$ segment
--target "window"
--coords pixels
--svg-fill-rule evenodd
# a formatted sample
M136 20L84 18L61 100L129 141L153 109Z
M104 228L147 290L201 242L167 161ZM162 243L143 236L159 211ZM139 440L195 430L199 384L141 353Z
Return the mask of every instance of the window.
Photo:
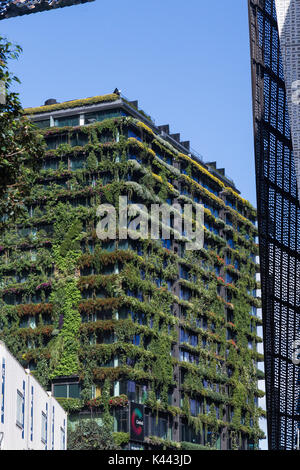
M171 247L171 240L169 239L161 239L162 244L163 248L169 249L170 251Z
M47 149L56 149L59 145L68 143L68 137L67 135L59 134L61 135L51 136L47 137L46 141L47 147Z
M226 200L226 204L230 207L235 208L235 202L229 198L227 196Z
M140 141L142 141L142 140L134 131L130 129L128 132L128 138L134 138Z
M85 166L85 158L83 157L79 157L75 158L71 158L70 161L70 166L71 170L75 170L84 168Z
M17 391L17 408L16 423L19 427L23 428L24 424L24 406L23 408L24 401L24 397L22 393L18 390Z
M201 411L201 404L198 400L194 399L190 399L190 412L192 416L196 417Z
M227 328L226 331L226 338L227 340L231 340L236 341L236 333L234 332L229 328Z
M232 324L234 321L234 317L233 313L230 309L226 309L226 314L227 322L231 322Z
M180 290L180 299L184 299L183 300L189 301L191 297L191 293L189 289L184 287L181 287Z
M198 336L191 333L186 332L182 327L180 330L180 343L187 343L194 347L196 347L198 344Z
M77 132L74 132L70 137L70 144L72 147L77 146L83 146L87 144L88 144L88 135Z
M188 280L189 276L189 272L188 271L185 267L181 266L180 269L180 277L183 279Z
M54 120L54 126L62 127L67 126L78 126L79 124L79 115L71 116L66 117L58 118Z
M61 426L60 431L60 448L61 450L65 450L65 431Z
M141 325L146 325L147 323L147 319L144 313L130 311L131 315L132 321L137 323Z
M37 328L36 327L36 319L35 317L31 317L30 315L29 320L29 327L33 329Z
M140 344L140 336L139 334L135 334L133 338L132 343L133 344L137 346L141 345Z
M35 125L39 128L43 129L49 127L50 127L50 119L44 119L46 120L34 121L33 124Z
M126 382L121 382L120 385L120 393L122 394L126 394L128 397L129 401L133 401L137 403L144 404L147 399L147 386L143 384L137 384L133 381L130 381Z
M102 245L102 249L106 251L111 252L115 250L116 248L115 241L110 241L108 242L103 242ZM127 249L125 248L121 248L119 244L119 249Z
M232 218L227 215L226 216L226 224L232 226L233 224L231 219Z
M55 384L54 387L54 396L60 398L80 398L80 387L78 383L74 383L70 384Z
M199 175L194 173L193 171L192 175L192 179L193 179L199 184L201 184L201 182L199 178Z
M188 351L181 350L180 353L180 361L185 362L194 363L198 364L199 363L199 359L197 355L189 353Z
M227 238L228 245L233 249L235 249L235 244L233 240L229 235Z
M92 124L97 121L100 122L106 119L110 119L116 117L125 116L126 114L125 112L120 109L115 109L117 110L101 111L96 112L92 113L89 113L85 114L84 119L84 123L87 124Z
M156 436L165 439L169 438L168 437L168 423L166 418L157 418L157 416L151 416L150 419L150 435Z
M114 431L117 432L128 432L128 409L118 409L118 408L114 410Z
M27 328L28 326L28 317L24 317L20 319L19 323L19 327L22 328Z
M226 254L226 264L229 265L231 264L231 255L230 254Z
M201 435L198 431L198 433L196 433L192 426L190 426L187 424L182 424L181 427L181 440L186 442L197 443L195 444L200 444L201 440Z
M46 443L47 437L47 415L43 412L42 411L41 422L41 439L43 443Z

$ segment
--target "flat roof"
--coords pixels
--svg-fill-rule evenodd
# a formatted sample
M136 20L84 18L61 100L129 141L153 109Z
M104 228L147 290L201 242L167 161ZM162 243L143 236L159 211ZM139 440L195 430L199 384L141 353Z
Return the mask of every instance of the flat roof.
M59 103L55 102L50 104L45 104L49 101L56 101L54 100L47 100L44 105L37 107L24 108L24 114L35 120L47 119L47 116L53 116L57 118L74 114L73 112L80 113L97 111L101 109L113 109L120 106L133 116L143 122L149 127L158 135L173 146L178 151L187 155L213 174L216 177L240 195L240 191L236 188L234 181L227 176L224 169L218 170L215 164L208 163L204 162L202 155L190 147L190 142L180 142L180 133L174 134L170 133L169 129L169 125L160 126L156 126L151 117L142 110L138 108L138 101L130 101L122 95L116 92L108 94L80 99L66 101Z

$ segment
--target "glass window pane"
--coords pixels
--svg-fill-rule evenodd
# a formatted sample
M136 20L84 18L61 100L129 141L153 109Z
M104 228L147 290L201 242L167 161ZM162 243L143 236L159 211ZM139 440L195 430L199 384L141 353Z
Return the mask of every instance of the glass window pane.
M57 397L62 397L67 398L67 385L54 385L54 396Z
M85 114L85 124L91 124L97 121L102 121L106 119L127 115L126 114L120 110L111 110L109 111L100 111L98 112Z
M50 119L45 119L47 120L34 121L34 125L35 125L40 128L41 128L41 129L50 127Z
M79 115L71 116L59 118L55 119L54 124L54 125L58 127L71 126L78 126L79 124Z
M61 450L65 450L65 432L63 428L60 428L60 448Z
M52 149L56 149L59 145L68 143L68 136L66 135L59 135L55 136L50 136L46 138L47 148L47 149L51 150Z
M19 426L23 427L23 395L18 389L17 392L17 412L16 421Z
M88 135L87 135L80 133L75 133L71 135L70 140L70 145L73 146L83 146L87 144L88 142Z
M51 159L46 159L48 160L44 160L43 165L43 167L42 167L44 170L53 169L55 170L58 169L59 162L57 161L59 160Z
M81 169L85 167L85 160L82 156L82 158L72 158L70 161L70 165L72 170L74 170Z
M41 427L41 439L44 444L46 441L47 436L46 434L47 422L47 418L45 414L45 413L42 412Z
M69 387L69 398L80 398L80 391L79 384L70 384Z

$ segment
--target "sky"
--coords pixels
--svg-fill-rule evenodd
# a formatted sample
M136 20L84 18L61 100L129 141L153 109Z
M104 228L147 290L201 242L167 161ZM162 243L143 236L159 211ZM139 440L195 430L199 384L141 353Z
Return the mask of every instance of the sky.
M218 168L225 168L226 174L233 180L243 196L256 206L250 62L247 0L214 1L190 0L183 2L179 0L115 0L111 3L100 0L94 2L0 21L0 34L23 47L23 53L18 61L13 61L10 66L22 83L18 90L24 107L39 106L49 97L62 101L110 93L117 87L131 100L139 100L140 107L153 117L157 125L170 124L171 133L181 133L181 141L190 140L192 148L201 154L205 162L216 161Z

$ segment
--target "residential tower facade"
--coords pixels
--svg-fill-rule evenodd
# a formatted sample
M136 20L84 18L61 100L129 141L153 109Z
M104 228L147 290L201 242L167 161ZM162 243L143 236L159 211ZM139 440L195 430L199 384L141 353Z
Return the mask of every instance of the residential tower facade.
M26 213L14 224L9 224L0 246L1 296L0 312L1 336L16 355L45 385L51 383L53 394L68 412L71 426L79 419L95 418L101 424L107 411L113 416L115 437L124 448L223 449L254 449L263 435L259 427L259 418L264 414L258 403L263 394L258 387L258 381L264 378L258 366L263 359L261 352L261 319L257 312L260 307L256 239L256 211L240 194L234 184L215 163L205 164L190 148L189 142L182 142L179 134L171 134L168 125L157 127L135 102L129 102L117 93L61 103L50 100L44 106L24 110L45 138L45 153L40 172L32 177L32 190L26 201ZM115 238L99 239L97 208L102 204L109 204L119 209L119 196L126 196L130 205L179 204L178 213L185 204L191 205L193 220L197 203L204 206L204 243L201 249L188 252L184 240L176 239L173 215L169 221L171 237L124 239L117 233Z

